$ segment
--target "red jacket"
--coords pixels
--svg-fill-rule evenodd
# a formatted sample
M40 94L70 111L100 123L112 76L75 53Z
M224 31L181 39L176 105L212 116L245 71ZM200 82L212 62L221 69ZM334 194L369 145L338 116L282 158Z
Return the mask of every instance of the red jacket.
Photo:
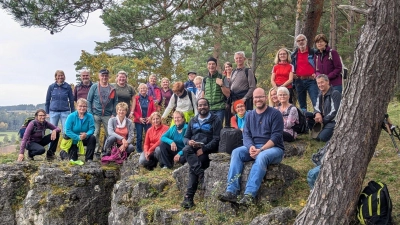
M148 154L152 154L150 153L154 152L155 148L160 145L161 137L169 128L167 125L162 124L161 126L156 129L155 126L152 126L147 130L144 145L144 152Z
M137 123L141 123L139 119L142 118L142 111L139 99L140 98L140 94L135 96L135 101L134 118L134 122ZM155 105L152 97L147 95L148 101L149 99L148 106L147 117L150 117L151 114L156 111Z

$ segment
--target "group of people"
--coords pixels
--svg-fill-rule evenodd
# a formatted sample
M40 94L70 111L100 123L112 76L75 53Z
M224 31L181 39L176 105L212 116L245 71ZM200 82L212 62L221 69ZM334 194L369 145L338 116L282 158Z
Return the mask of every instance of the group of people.
M317 139L327 141L332 136L336 114L340 104L341 95L340 60L336 51L329 48L327 38L322 34L315 37L316 50L307 47L307 38L303 35L297 35L296 42L298 47L292 54L286 49L279 49L276 56L271 78L272 87L268 93L262 88L256 88L257 80L252 70L245 67L245 52L234 53L235 70L230 62L225 62L223 74L217 71L217 59L212 57L207 60L208 74L204 77L198 76L194 71L188 72L188 82L175 82L170 90L170 81L166 78L161 79L161 87L157 87L157 77L153 73L149 76L148 83L139 84L137 94L132 86L128 84L128 74L124 71L118 72L115 84L109 84L109 72L106 68L98 72L99 82L91 83L88 70L81 71L81 82L73 90L65 81L65 73L58 69L55 74L55 82L49 86L46 101L46 110L38 110L35 114L35 120L28 125L21 144L19 161L24 160L24 150L27 149L29 159L33 160L35 155L39 155L45 152L44 146L50 143L47 158L54 159L61 130L57 125L60 119L63 130L60 155L62 159L70 160L71 164L80 165L84 164L78 158L78 154L84 154L86 163L92 161L95 155L102 156L109 156L113 147L129 155L135 151L133 142L136 132L136 152L140 154L139 163L151 171L158 165L163 168L170 169L177 163L190 165L189 178L186 194L182 203L183 208L190 208L194 206L193 199L197 189L204 183L204 171L208 168L210 161L208 155L217 152L220 134L223 124L242 130L244 145L233 150L231 160L226 191L217 197L222 201L248 205L254 200L269 165L280 163L284 153L283 141L294 141L297 135L292 126L299 122L298 110L293 104L293 93L297 92L300 108L306 113L310 128L314 122L324 125ZM254 161L242 200L237 198L240 190L240 176L245 161ZM100 149L99 136L101 124L103 125L106 138L102 149ZM314 108L314 112L307 112L306 95L308 91ZM172 114L171 126L164 125L164 120ZM46 128L52 130L51 134L45 135ZM45 117L50 117L50 122L45 121ZM74 100L77 108L75 112Z

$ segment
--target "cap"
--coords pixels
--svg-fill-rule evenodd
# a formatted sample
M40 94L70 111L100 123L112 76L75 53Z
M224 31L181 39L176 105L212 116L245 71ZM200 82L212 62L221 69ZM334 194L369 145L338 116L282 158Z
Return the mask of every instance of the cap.
M98 72L101 74L109 74L109 71L106 69L102 69Z

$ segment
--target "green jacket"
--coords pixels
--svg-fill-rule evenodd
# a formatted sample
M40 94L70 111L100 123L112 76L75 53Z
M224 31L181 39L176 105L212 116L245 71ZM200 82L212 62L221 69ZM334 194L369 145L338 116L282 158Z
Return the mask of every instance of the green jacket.
M212 75L213 76L208 76L203 79L204 94L204 98L205 98L209 101L210 105L210 110L220 110L225 109L225 106L226 98L223 93L221 87L216 83L216 79L219 78L224 80L226 78L219 73L217 72Z

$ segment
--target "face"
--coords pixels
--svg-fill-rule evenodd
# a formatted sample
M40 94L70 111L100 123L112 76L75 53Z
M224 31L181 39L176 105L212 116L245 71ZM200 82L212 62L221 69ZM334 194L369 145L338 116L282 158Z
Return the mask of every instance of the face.
M270 93L271 98L272 102L276 103L277 101L278 103L278 99L276 90L272 90Z
M238 104L235 109L236 113L237 111L237 114L241 115L244 115L246 110L245 109L245 105L243 104Z
M87 110L87 105L85 103L79 102L77 106L78 113L82 114L86 112Z
M230 65L226 64L224 69L226 69L224 70L228 73L231 73L232 71L232 67Z
M204 116L208 115L209 111L209 106L206 100L202 99L201 98L198 102L198 107L197 105L198 111L198 113L203 116Z
M296 43L299 48L305 48L307 46L307 42L305 38L306 37L300 36L296 39Z
M153 116L151 120L152 125L160 126L159 125L161 124L161 117L157 116Z
M65 80L65 75L63 74L64 73L58 72L56 76L56 82L59 83L63 83Z
M89 72L82 72L81 74L81 78L82 82L86 83L90 80L90 76Z
M278 94L278 99L280 103L287 103L289 98L288 94L283 91L279 91Z
M284 62L288 60L288 55L286 51L284 50L280 50L278 54L279 60L279 61L283 61Z
M117 113L117 115L121 118L122 118L126 117L126 113L127 113L126 109L122 108L118 108Z
M165 88L169 88L169 81L165 79L162 81L162 87Z
M214 74L216 71L216 66L217 66L215 62L213 61L209 61L207 64L207 68L210 74Z
M196 81L195 84L196 88L200 90L202 87L202 82L200 81Z
M127 82L127 78L125 74L118 74L117 81L117 83L121 85L125 85Z
M142 85L141 87L140 85L139 92L140 94L144 96L147 94L148 89L146 85Z
M188 76L189 80L193 81L196 76L196 74L192 73L191 72Z
M99 81L103 84L107 84L109 79L109 74L106 74L102 73L104 74L99 74Z
M150 76L149 79L149 83L153 85L157 84L156 83L156 77L154 76Z
M178 113L174 113L173 116L174 123L177 125L179 125L183 124L183 120L184 121L182 116Z
M315 43L318 50L324 50L325 49L327 44L324 40L321 39Z
M263 90L261 89L256 89L253 93L253 102L257 109L263 109L266 105L266 96Z
M321 92L325 93L329 88L329 81L325 81L325 79L321 78L318 79L317 77L317 84L318 88L322 91Z
M234 58L235 62L237 65L238 66L240 67L244 65L245 57L243 55L239 54L235 54Z
M46 118L46 114L43 112L38 112L37 116L37 120L40 122L44 122Z

